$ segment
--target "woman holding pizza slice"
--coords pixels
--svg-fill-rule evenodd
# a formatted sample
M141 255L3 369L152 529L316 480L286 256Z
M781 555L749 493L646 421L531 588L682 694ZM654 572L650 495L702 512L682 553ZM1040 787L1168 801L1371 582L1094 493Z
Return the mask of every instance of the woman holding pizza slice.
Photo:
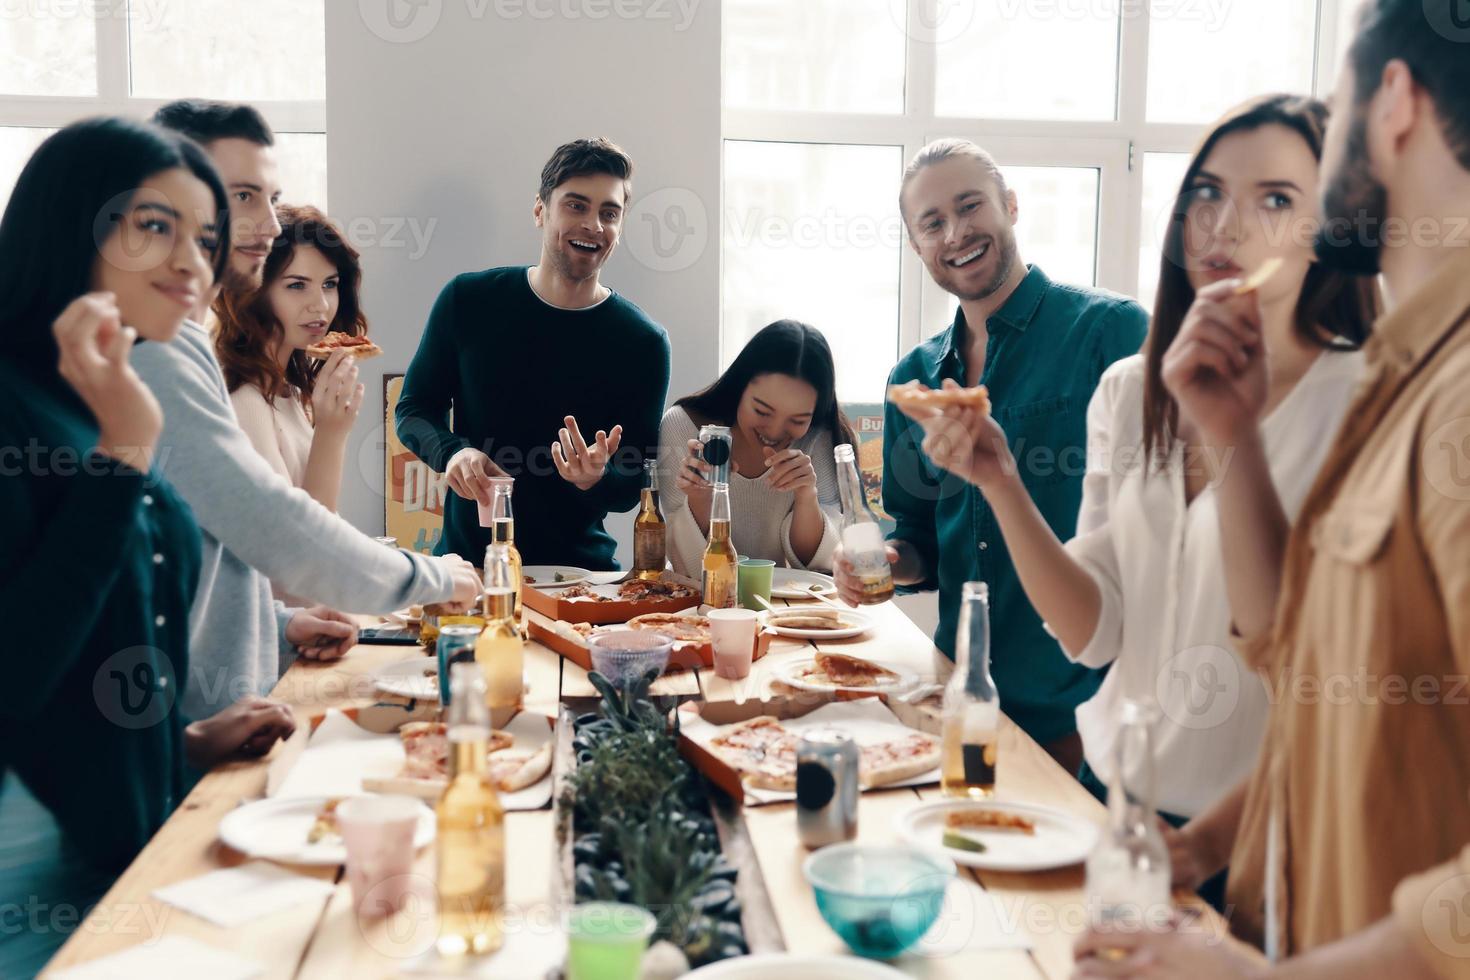
M1288 519L1298 511L1347 408L1363 363L1356 349L1367 335L1378 305L1372 282L1347 278L1316 264L1311 242L1321 220L1317 184L1327 107L1311 98L1279 95L1248 103L1217 123L1189 164L1166 229L1156 305L1143 353L1115 363L1104 375L1088 409L1088 449L1077 535L1064 545L1044 522L1021 483L1020 468L1069 464L1012 453L997 422L973 406L905 407L925 428L924 451L935 464L977 485L993 510L1026 593L1070 658L1097 669L1112 666L1096 695L1076 710L1086 761L1078 777L1097 795L1114 779L1113 750L1123 700L1155 701L1161 710L1155 730L1160 808L1175 827L1212 808L1239 808L1238 787L1254 768L1269 712L1266 687L1235 654L1222 563L1227 560L1212 482L1229 459L1211 459L1195 426L1178 412L1170 369L1179 351L1198 344L1237 359L1240 346L1259 352L1250 382L1263 393L1262 449ZM1179 882L1196 887L1222 870L1226 856L1196 853L1188 830L1170 837Z
M258 452L281 474L330 510L336 510L349 435L359 413L365 389L358 381L359 352L346 348L334 349L324 360L309 351L329 335L366 339L367 322L359 303L361 276L359 254L325 215L311 206L283 206L276 211L282 228L265 263L262 287L250 294L223 293L217 306L219 317L216 347L239 422Z
M168 342L227 265L229 233L227 196L217 173L197 144L150 126L118 118L98 118L68 126L43 143L22 172L0 225L0 447L27 447L26 457L4 455L0 469L0 619L32 625L30 647L9 659L0 734L0 904L12 908L84 909L95 901L154 834L189 789L187 766L205 770L232 754L262 755L295 728L289 708L253 696L193 723L183 716L181 696L187 679L190 611L200 571L200 533L190 509L154 465L163 420L158 401L131 366L137 344ZM33 976L68 935L53 916L51 929L7 930L0 937L0 976Z

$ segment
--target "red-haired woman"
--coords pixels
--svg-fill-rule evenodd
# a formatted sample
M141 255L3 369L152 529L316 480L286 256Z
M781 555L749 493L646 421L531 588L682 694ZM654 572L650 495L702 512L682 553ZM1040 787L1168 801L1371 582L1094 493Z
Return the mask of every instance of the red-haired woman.
M216 347L240 424L255 447L277 471L329 509L336 511L348 436L357 417L364 392L353 356L337 352L324 363L306 355L305 348L321 340L330 330L361 336L368 325L359 305L360 256L323 212L311 206L284 206L277 210L282 229L266 262L262 287L251 295L222 297Z

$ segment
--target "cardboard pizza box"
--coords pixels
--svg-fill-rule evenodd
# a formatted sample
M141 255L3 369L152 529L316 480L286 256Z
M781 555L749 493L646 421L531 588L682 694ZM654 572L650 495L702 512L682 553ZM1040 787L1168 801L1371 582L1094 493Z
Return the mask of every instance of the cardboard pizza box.
M550 625L528 618L527 626L532 639L566 659L589 671L593 670L590 648L584 644L577 643L553 629ZM711 644L682 643L675 646L665 673L672 674L700 668L713 669L713 650ZM753 659L758 660L769 652L773 634L761 630L757 636L757 643Z
M681 598L651 598L632 601L616 599L604 602L563 598L566 588L542 589L535 585L524 585L521 600L525 606L551 619L572 622L587 622L597 625L622 623L637 616L659 612L672 613L700 605L702 601L700 583L666 572L663 580L689 586L695 590L694 594ZM600 595L615 596L619 586L602 585L591 587Z

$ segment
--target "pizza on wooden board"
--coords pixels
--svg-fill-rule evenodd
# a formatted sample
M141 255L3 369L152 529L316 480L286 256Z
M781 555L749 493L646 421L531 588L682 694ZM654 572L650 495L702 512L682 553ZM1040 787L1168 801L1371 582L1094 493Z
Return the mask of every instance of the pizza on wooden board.
M309 357L325 360L338 350L345 350L358 359L364 359L374 357L383 353L382 349L365 336L354 336L338 331L330 331L319 341L306 347L305 351Z
M725 729L709 741L709 749L723 762L728 765L751 787L794 792L796 783L796 751L800 738L772 716L761 716ZM932 771L941 763L941 749L937 740L923 733L913 732L902 737L859 745L859 783L865 787L876 787L903 781Z

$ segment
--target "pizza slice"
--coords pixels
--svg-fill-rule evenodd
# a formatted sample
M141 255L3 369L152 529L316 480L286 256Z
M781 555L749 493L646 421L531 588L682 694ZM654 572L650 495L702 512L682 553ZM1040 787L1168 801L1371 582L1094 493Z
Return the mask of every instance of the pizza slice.
M365 359L377 356L384 352L366 336L355 336L339 331L330 331L319 341L305 348L307 355L314 358L325 360L338 350L345 350L358 359Z
M903 411L934 409L942 410L951 407L961 407L974 408L987 415L992 410L987 387L982 385L965 388L949 388L931 389L914 380L902 385L891 385L888 389L888 399Z
M945 826L954 829L965 829L1014 830L1029 835L1034 835L1036 828L1034 821L1023 816L996 809L967 809L951 811L946 815Z
M336 811L339 805L343 802L343 798L329 798L323 804L316 815L314 821L309 830L306 839L307 844L313 844L333 838L340 838L340 828L338 823Z
M652 613L632 618L626 624L627 629L653 631L670 637L678 643L689 643L704 645L712 642L708 617L700 616L686 616L669 613Z
M901 738L859 746L859 781L864 788L889 785L929 773L940 766L942 755L940 743L932 737L922 733L915 732Z
M439 780L448 779L448 766L449 744L446 724L439 722L412 722L401 727L399 731L401 742L405 752L405 762L401 776L411 779ZM509 748L514 744L514 736L506 732L491 729L487 742L487 752L492 753Z
M875 688L893 685L901 679L899 674L871 661L848 655L833 653L817 653L810 664L798 671L796 677L809 683L840 688Z
M528 787L539 781L550 771L553 753L552 743L548 742L535 752L517 749L507 749L492 753L489 757L489 777L501 792L515 792Z
M727 729L710 740L709 748L718 758L736 772L744 783L756 788L790 791L795 790L797 736L785 728L778 719L771 716L760 716Z

